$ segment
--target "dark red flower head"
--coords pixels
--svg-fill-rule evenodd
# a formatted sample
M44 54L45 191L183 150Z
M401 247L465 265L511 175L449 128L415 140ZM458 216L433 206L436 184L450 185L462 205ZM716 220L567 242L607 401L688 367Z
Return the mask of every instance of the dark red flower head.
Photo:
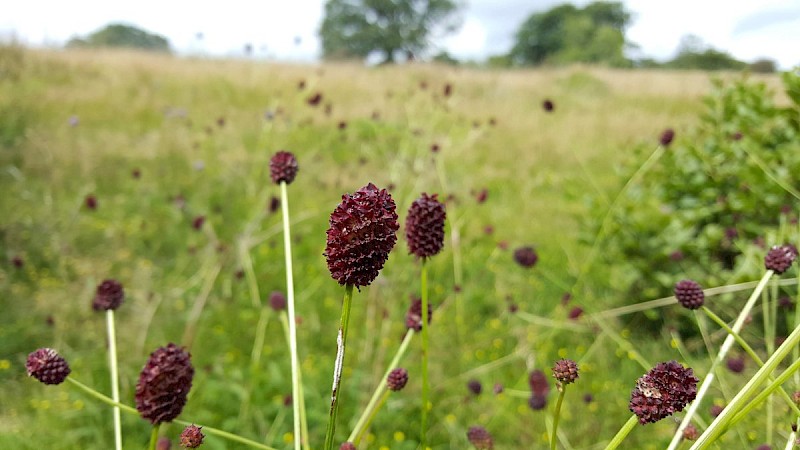
M692 280L680 280L674 287L674 294L679 303L686 308L691 309L697 309L704 305L704 293L702 288L699 284Z
M561 359L554 364L553 371L553 375L555 379L564 384L569 384L575 381L578 377L578 367L575 361L568 359Z
M699 433L697 429L694 425L690 423L686 427L683 432L683 439L689 441L693 441L697 440L700 434Z
M54 349L48 348L40 348L28 355L26 364L27 374L35 378L44 384L55 385L62 383L67 377L71 371L66 360L57 353Z
M166 347L160 347L153 352L141 372L136 387L135 397L136 407L142 417L155 425L165 422L170 422L180 414L186 402L188 393L191 388L194 371L191 362L191 355L187 352L173 343L169 343Z
M201 431L202 427L199 427L195 425L190 425L185 427L180 436L180 443L182 447L189 448L196 448L200 446L203 442L204 437L205 437Z
M421 299L412 299L412 303L406 315L406 328L413 329L418 332L422 330L422 304ZM428 324L430 324L433 312L431 303L429 301L428 306Z
M271 308L276 311L280 311L286 308L286 299L283 293L279 291L274 291L270 293L269 299L269 303Z
M765 258L765 265L766 269L771 270L780 275L788 269L797 257L797 250L794 246L786 245L782 245L780 246L774 246L770 249Z
M389 374L387 378L387 386L389 390L394 391L398 391L403 389L407 383L408 379L408 373L406 369L402 368L394 368Z
M632 393L629 408L633 413L637 415L641 424L653 423L682 410L689 403L695 399L697 392L697 384L699 380L695 377L691 368L685 368L675 361L661 362L643 376L637 380L636 386Z
M493 440L490 434L484 427L478 426L473 426L468 429L467 436L468 440L476 449L481 450L489 450L493 449Z
M530 397L528 402L529 406L532 410L537 411L541 410L545 408L547 404L547 396L542 394L532 393Z
M356 446L351 442L347 441L349 442L345 442L340 445L339 450L356 450Z
M545 99L542 104L543 109L547 112L552 112L554 109L554 105L553 101L549 99Z
M528 268L533 267L537 263L538 259L538 255L532 246L526 246L518 248L514 251L514 259L517 263L523 267Z
M284 151L279 151L270 159L270 169L272 181L277 184L284 182L287 184L291 184L295 178L299 169L297 160L292 153Z
M385 263L396 242L396 236L399 226L395 203L390 194L384 189L378 189L374 184L370 183L351 195L344 194L341 202L331 214L329 222L330 226L327 232L327 245L324 253L331 276L341 285L367 286L375 279Z
M660 138L660 144L665 147L669 146L672 142L675 136L675 131L671 128L667 128L669 129L664 130L661 135Z
M444 244L444 224L446 216L445 205L438 201L436 194L429 196L424 192L421 197L415 200L409 209L405 224L405 232L409 248L409 253L413 254L420 258L427 258L435 255L440 252Z
M481 394L482 390L482 385L479 380L473 379L472 379L468 381L467 386L468 389L472 394L477 395Z
M92 195L87 195L85 199L85 204L88 209L93 210L97 209L97 204L98 204L96 196Z
M97 286L95 296L92 305L93 309L97 311L108 310L116 310L124 302L124 292L123 287L118 281L111 279L107 279Z
M537 395L546 396L549 392L550 387L549 386L548 380L545 374L542 370L536 370L532 371L529 377L529 385L533 394Z

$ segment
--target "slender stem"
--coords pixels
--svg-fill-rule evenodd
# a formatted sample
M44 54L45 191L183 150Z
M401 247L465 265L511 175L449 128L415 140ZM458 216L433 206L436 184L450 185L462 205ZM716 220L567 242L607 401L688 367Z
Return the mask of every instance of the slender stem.
M108 309L106 313L107 330L109 350L110 370L112 398L115 402L119 402L118 362L116 345L114 311L113 309ZM119 407L115 406L112 409L116 450L122 450L122 445L121 420Z
M285 182L280 181L282 214L284 233L284 245L287 292L287 303L289 327L289 342L291 358L292 389L294 433L295 437L295 450L300 450L302 444L308 445L308 436L302 435L301 418L301 413L304 409L301 405L304 401L300 387L300 370L298 362L297 340L295 314L295 298L294 293L289 213L287 186Z
M161 425L160 421L159 423L153 425L149 444L148 449L151 450L156 450L157 443L158 439L159 430Z
M335 433L336 419L338 408L339 392L342 373L349 319L352 300L353 285L346 285L339 330L337 336L337 353L335 361L332 388L331 402L324 449L329 450L333 449L333 441Z
M422 339L422 364L421 368L422 374L422 400L421 423L420 445L423 450L427 449L427 432L430 397L430 386L428 372L429 348L429 322L427 278L427 268L426 259L423 258L421 266L421 307L422 327L421 331Z
M638 418L636 415L632 415L628 420L613 438L611 442L605 447L605 450L613 450L617 448L632 430L638 422Z
M550 446L551 450L555 450L557 441L557 431L559 423L560 417L560 413L566 389L566 385L562 384L559 387L559 396L555 407L551 438Z
M667 450L675 450L682 439L683 432L688 425L709 389L715 377L715 369L724 359L735 340L734 336L740 332L756 301L774 272L771 270L767 270L744 305L732 327L733 333L727 336L709 369L699 388L695 399L689 407L683 419L679 425L669 445Z
M211 435L215 435L223 438L244 444L251 447L263 450L277 450L272 447L247 439L219 429L193 422L185 421L177 419L173 422L186 426L194 424L199 427L202 427L204 431ZM117 402L86 385L76 380L72 377L67 377L66 381L69 382L82 391L92 397L111 406L117 406L124 412L139 416L139 412L133 407Z
M771 395L775 390L780 389L781 385L789 379L800 367L800 360L797 360L791 365L766 388L750 401L745 406L741 411L734 416L730 423L729 427L734 425L744 418L748 413L758 406L766 398L771 398Z
M389 364L386 371L380 381L368 403L347 440L357 445L356 436L360 435L363 429L367 429L368 419L373 410L377 411L376 405L383 394L387 389L386 381L391 371L398 367L399 361L404 355L415 333L413 328L409 328L393 359Z
M800 342L800 325L793 330L793 331L770 358L766 361L764 365L748 382L736 395L722 412L697 440L691 448L691 450L695 450L707 448L727 429L734 415L742 408L749 398L770 375L781 361L791 352L792 348ZM772 273L771 269L768 273Z
M746 341L744 341L738 333L735 333L718 316L705 307L703 307L704 312L717 324L736 339L736 341L759 367L759 368L763 366L763 361L755 352ZM789 407L798 416L800 416L800 409L785 390L779 386L778 391L784 399ZM773 377L769 377L770 382L774 381Z
M363 426L357 433L354 438L348 438L348 440L357 446L360 442L364 434L382 406L386 401L390 395L390 391L384 389L382 393L378 399L377 405L369 414L365 416L365 421ZM387 384L384 381L383 385Z

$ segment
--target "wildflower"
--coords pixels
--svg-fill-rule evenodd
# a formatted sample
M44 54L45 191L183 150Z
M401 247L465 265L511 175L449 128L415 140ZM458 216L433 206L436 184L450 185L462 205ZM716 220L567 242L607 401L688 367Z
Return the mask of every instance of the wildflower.
M308 105L314 107L318 106L321 102L322 98L322 95L319 91L308 98L306 101Z
M348 441L341 444L341 445L339 448L339 450L356 450L356 449L355 445L351 442Z
M22 257L18 255L15 255L11 260L12 265L16 268L19 269L23 267L24 265L24 261Z
M641 424L653 423L681 410L696 397L698 380L694 375L691 368L685 368L675 361L661 362L637 380L636 386L631 394L629 409L637 415Z
M26 363L27 375L35 378L42 383L50 385L56 385L62 383L67 377L71 371L68 364L65 359L58 354L54 349L48 348L40 348L28 355Z
M542 104L542 106L545 112L553 112L555 107L553 101L549 99L545 99Z
M538 255L533 247L527 246L522 247L518 248L514 251L514 260L521 266L527 268L533 267L537 263L538 259Z
M291 152L279 151L270 159L270 169L272 181L277 184L284 182L287 184L291 184L298 172L298 163L296 157Z
M712 405L710 408L709 412L712 417L716 417L720 415L725 407L718 405Z
M575 361L568 359L561 359L554 364L553 371L553 375L555 379L564 384L569 384L574 382L578 377L578 367Z
M704 293L702 288L699 284L692 280L684 280L677 282L674 288L674 294L679 303L686 308L691 309L697 309L704 305Z
M568 314L568 318L572 320L576 320L580 318L584 311L580 306L575 306L570 310Z
M504 386L500 383L495 383L493 387L493 393L496 394L501 394L504 390Z
M93 301L92 306L95 311L108 310L115 310L120 307L124 300L124 293L123 286L118 281L111 279L106 279L97 286L96 290L96 294Z
M155 425L165 422L170 422L180 414L186 402L188 393L191 388L194 369L191 364L191 355L174 344L170 343L165 347L160 347L151 354L140 374L135 393L136 408L142 417Z
M408 373L406 369L402 368L394 368L389 374L387 378L387 387L392 391L399 391L403 389L407 383L408 379Z
M686 427L683 432L683 439L689 441L695 441L699 437L699 433L697 429L694 425L690 423Z
M449 97L452 93L453 89L452 84L448 83L444 86L443 90L443 94L445 97Z
M675 131L671 128L667 128L667 129L663 131L660 137L659 141L662 146L666 147L670 145L674 139L675 135Z
M418 332L422 330L422 308L421 299L412 299L412 303L407 312L405 322L407 329L413 329ZM428 323L429 325L432 317L432 305L428 302Z
M405 232L410 253L420 258L427 258L435 255L440 252L444 244L444 224L446 216L445 205L438 201L436 194L429 196L424 192L421 197L415 200L409 209L405 224Z
M97 208L97 203L98 205L97 199L95 196L90 194L86 196L85 200L85 204L88 209L92 210L96 210Z
M774 246L770 249L765 258L765 266L767 270L772 270L779 275L785 272L791 265L797 257L797 249L786 245L781 246Z
M482 391L482 385L479 380L473 379L472 379L467 382L467 387L470 392L475 395L480 395Z
M550 388L546 377L543 371L537 369L532 372L529 377L529 385L533 394L542 396L546 396L549 392Z
M201 230L205 221L205 216L201 215L198 215L193 219L192 226L195 230Z
M279 311L286 308L286 299L283 293L279 291L274 291L270 293L269 300L270 307L275 311Z
M326 249L324 253L331 276L342 285L366 286L372 283L385 263L396 242L396 233L399 228L395 203L390 194L384 189L378 189L374 184L370 183L351 195L347 194L343 195L341 203L335 208L330 217Z
M489 450L493 449L493 440L491 436L487 430L483 427L479 426L473 426L468 429L467 436L468 440L476 449L481 450Z
M745 360L741 356L737 358L731 358L727 359L726 364L728 369L732 372L737 374L743 372L745 368Z
M547 399L546 395L538 394L533 392L529 400L529 406L532 410L536 411L541 410L545 408L547 404Z
M205 437L201 431L202 427L199 427L194 425L190 425L185 427L180 436L180 440L181 446L188 448L196 448L200 446L203 442L204 437Z

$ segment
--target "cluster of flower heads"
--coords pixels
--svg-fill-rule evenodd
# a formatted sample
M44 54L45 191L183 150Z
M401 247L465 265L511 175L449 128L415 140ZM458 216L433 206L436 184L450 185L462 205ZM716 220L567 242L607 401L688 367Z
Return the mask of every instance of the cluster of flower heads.
M388 389L392 391L399 391L403 389L408 381L408 373L406 369L402 368L394 368L389 374L386 381Z
M553 371L553 377L562 384L569 384L574 382L578 377L578 367L576 362L570 359L561 359L554 364Z
M680 281L675 285L674 290L675 297L682 306L689 309L697 309L704 305L704 292L701 286L695 281L686 279Z
M785 244L778 246L774 246L770 249L765 258L765 268L768 270L772 270L779 275L784 273L798 257L798 250L793 244Z
M341 202L330 215L326 249L324 253L331 276L341 285L366 286L372 283L385 263L396 242L396 236L399 226L395 203L390 194L384 189L378 189L374 184L370 183L351 195L344 194Z
M279 184L283 182L290 184L294 181L299 169L297 160L292 153L284 151L279 151L270 159L270 168L271 178L274 183Z
M120 307L124 300L124 293L123 286L118 281L111 279L106 279L97 286L95 296L92 305L93 309L97 311L108 310L115 310Z
M436 194L429 196L424 192L421 197L415 200L409 209L405 224L405 232L410 253L420 258L427 258L435 255L440 252L444 244L444 225L446 214L444 204L438 201Z
M49 348L40 348L28 355L26 363L27 374L45 384L56 385L64 382L71 371L66 360L53 349Z
M636 385L631 394L629 409L638 417L640 424L653 423L682 410L689 403L694 400L697 394L697 384L699 380L695 377L691 368L685 368L676 361L661 362L637 380Z

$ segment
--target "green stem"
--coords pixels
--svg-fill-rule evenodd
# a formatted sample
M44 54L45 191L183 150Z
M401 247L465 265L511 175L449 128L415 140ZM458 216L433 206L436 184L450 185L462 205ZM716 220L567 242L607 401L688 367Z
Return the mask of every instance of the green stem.
M347 335L352 299L353 285L346 285L339 330L337 336L337 353L335 361L332 388L331 402L329 414L329 419L326 431L325 450L331 450L333 447L333 442L335 433L336 417L338 412L339 396L340 386L345 352Z
M118 362L116 345L114 312L113 308L106 311L107 333L108 337L112 398L115 402L119 402ZM122 440L120 408L115 405L112 409L115 441L115 450L122 450Z
M360 442L364 434L373 420L377 413L386 401L390 395L390 391L384 389L378 400L376 407L365 417L365 421L363 426L357 433L354 438L348 438L348 440L357 446ZM387 384L384 381L383 385Z
M613 450L617 448L632 430L638 422L638 418L636 415L632 415L605 448L605 450Z
M376 406L381 396L387 389L387 385L386 381L391 371L398 367L399 361L404 355L415 333L413 328L409 328L393 359L389 364L387 369L380 381L368 403L347 440L357 445L357 438L367 426L369 416L379 409Z
M797 360L784 371L784 372L771 382L771 384L750 401L747 404L740 412L735 415L731 421L730 428L741 420L751 411L772 394L776 390L781 389L781 385L787 381L800 367L800 360Z
M302 435L301 414L304 410L303 405L304 401L302 391L300 387L300 370L298 362L297 339L295 315L295 298L294 293L289 212L287 189L286 182L280 182L282 214L284 233L284 246L287 290L287 303L289 326L289 341L291 361L292 387L294 432L295 438L295 450L300 450L302 444L308 447L308 436Z
M427 437L426 435L429 409L430 395L430 386L428 372L429 348L429 326L427 276L427 270L426 259L423 258L421 266L421 308L422 326L421 330L422 340L422 400L421 423L420 445L423 450L427 449Z
M263 450L277 450L272 447L244 438L222 430L193 422L185 421L175 419L175 423L186 426L191 425L202 427L204 432L246 445L255 448ZM119 407L121 411L139 416L139 412L133 407L117 402L86 385L76 380L72 377L67 377L66 381L69 382L82 391L92 397L111 406Z
M669 445L667 450L675 450L682 439L683 432L691 421L696 411L714 380L715 376L715 369L724 359L735 340L734 336L740 332L756 301L774 272L771 270L767 270L753 291L740 312L732 328L733 334L728 335L719 350L699 388L695 399L689 407L683 419L679 425Z
M551 439L550 446L551 450L555 450L557 441L557 431L559 423L560 417L560 413L566 389L566 385L562 384L559 387L559 396L555 407Z
M748 343L742 339L740 335L729 328L722 319L705 307L703 307L704 312L716 323L730 335L734 336L736 341L759 367L763 367L763 360L759 357ZM800 416L800 409L785 390L781 387L779 387L778 391L784 399L789 407L798 416ZM769 377L770 382L774 381L774 377Z
M158 439L159 430L161 425L161 423L156 423L158 424L154 424L152 428L150 440L148 448L150 450L156 450L157 443Z
M791 351L793 347L800 343L800 325L793 330L793 331L770 358L766 361L764 365L748 382L736 395L723 411L705 431L690 449L695 450L708 448L728 427L734 415L739 411L758 388L766 380L779 364ZM768 273L772 273L771 269Z

